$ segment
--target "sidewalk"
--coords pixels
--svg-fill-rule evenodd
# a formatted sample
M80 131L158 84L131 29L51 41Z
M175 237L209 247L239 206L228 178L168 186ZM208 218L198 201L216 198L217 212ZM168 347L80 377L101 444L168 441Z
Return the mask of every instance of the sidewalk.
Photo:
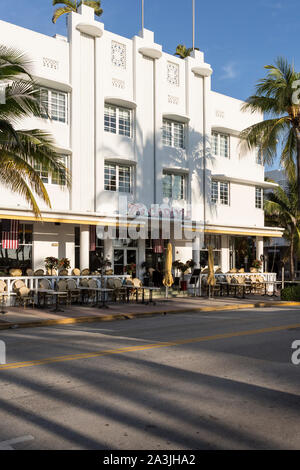
M283 302L267 297L254 296L250 299L222 298L216 298L211 300L204 298L191 297L187 298L173 298L166 300L159 299L156 304L144 305L139 303L121 304L109 304L109 309L94 308L87 306L75 306L68 307L62 306L63 312L51 312L50 309L37 309L13 307L5 308L6 314L0 314L0 330L15 328L24 328L66 324L120 320L136 318L153 315L171 314L188 312L215 311L256 308L263 307L300 306L300 302Z

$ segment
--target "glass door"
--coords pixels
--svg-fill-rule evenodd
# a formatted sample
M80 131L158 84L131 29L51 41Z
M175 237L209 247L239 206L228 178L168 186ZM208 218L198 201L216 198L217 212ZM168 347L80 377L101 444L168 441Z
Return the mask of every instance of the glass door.
M114 249L114 274L119 275L126 274L126 272L134 277L136 276L137 254L137 249L133 248L121 248L119 249Z

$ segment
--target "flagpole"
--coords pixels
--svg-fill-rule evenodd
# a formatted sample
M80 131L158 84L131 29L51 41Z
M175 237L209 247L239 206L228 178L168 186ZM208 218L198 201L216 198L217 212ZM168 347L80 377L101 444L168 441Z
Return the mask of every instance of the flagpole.
M195 0L192 0L193 8L193 52L195 49Z
M142 0L142 33L144 33L144 0Z

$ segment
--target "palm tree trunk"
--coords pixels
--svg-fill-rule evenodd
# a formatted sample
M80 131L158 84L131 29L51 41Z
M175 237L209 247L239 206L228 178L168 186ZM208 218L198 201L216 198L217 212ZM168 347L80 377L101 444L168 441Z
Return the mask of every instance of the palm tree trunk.
M296 161L297 171L297 183L298 201L298 209L300 212L300 129L298 128L296 128L296 132L295 133L296 137L297 149L297 154L296 158L297 162Z
M292 236L290 246L290 280L292 280L292 282L295 278L295 274L294 257L294 240Z

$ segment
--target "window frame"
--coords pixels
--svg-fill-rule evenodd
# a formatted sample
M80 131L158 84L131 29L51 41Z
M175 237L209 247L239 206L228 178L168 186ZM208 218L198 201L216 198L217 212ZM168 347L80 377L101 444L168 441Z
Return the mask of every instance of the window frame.
M55 181L55 175L50 173L49 171L44 168L43 168L41 163L37 164L38 163L33 163L34 170L38 173L40 177L44 184L57 186L64 187L66 186L66 181L64 180L63 184L61 184ZM69 165L68 155L60 155L60 159L63 159L65 167L68 169Z
M63 91L45 87L40 87L40 103L42 115L43 118L46 119L63 124L68 124L69 120L68 111L69 113L69 94ZM64 95L64 120L59 118L60 113L59 112L59 95ZM57 117L55 117L52 107L54 107L52 94L58 94L56 107L57 107ZM43 92L47 92L47 100L44 100L42 96ZM43 112L45 107L47 112Z
M256 147L255 150L255 160L257 165L264 166L264 162L263 153L262 149L260 147Z
M263 210L264 197L263 188L258 186L255 186L255 208L261 210ZM258 193L259 191L259 195L258 197Z
M120 135L127 138L132 139L133 137L133 127L134 113L133 115L134 110L128 107L115 105L105 101L104 106L104 132L116 135ZM111 131L112 127L106 125L106 114L107 116L106 109L111 107L115 112L115 132ZM126 121L124 118L124 123L120 124L121 119L122 121L121 112L124 111L129 113L129 125L126 126ZM126 129L129 129L129 136L126 132ZM124 128L123 133L119 130Z
M163 172L162 186L162 190L163 198L168 198L173 200L174 201L186 201L187 197L187 175L183 173L178 172L167 171L167 170ZM176 176L182 177L181 178L181 193L182 197L179 199L175 199L174 196L174 191L173 189L175 185L174 184L175 180L174 182ZM165 177L169 177L167 176L171 177L171 196L165 194L164 191L165 187L164 183Z
M134 169L133 165L128 164L124 162L124 164L117 163L105 161L104 164L104 190L107 191L117 193L129 194L133 194L134 182ZM128 168L129 170L129 179L130 177L129 186L130 184L129 192L127 191L120 191L120 168ZM110 182L109 187L110 188L106 188L107 184L106 183L106 168L109 167L113 167L115 170L115 189L112 189L111 184ZM124 188L126 185L126 181L125 179Z
M162 133L162 142L164 146L181 149L184 150L186 149L186 132L187 126L185 123L178 121L165 118L163 118ZM182 138L181 138L180 134L178 138L177 137L177 142L181 143L179 142L182 140L182 145L176 145L176 126L180 126L182 130ZM170 130L167 130L166 125L170 125ZM170 137L169 139L167 138Z
M211 182L211 203L220 205L225 206L230 206L230 182L228 181L220 181L212 179ZM226 197L227 203L222 202L224 199L225 201L224 196L222 198L222 186L226 185L227 189L227 192ZM214 192L213 190L213 186L216 185L217 183L217 197L213 198L213 193L216 194L215 190Z
M211 143L212 155L218 157L224 157L222 158L230 159L230 134L228 134L216 131L213 130L211 134ZM221 138L225 136L227 143L227 155L221 154L222 142ZM217 149L217 151L214 150Z

